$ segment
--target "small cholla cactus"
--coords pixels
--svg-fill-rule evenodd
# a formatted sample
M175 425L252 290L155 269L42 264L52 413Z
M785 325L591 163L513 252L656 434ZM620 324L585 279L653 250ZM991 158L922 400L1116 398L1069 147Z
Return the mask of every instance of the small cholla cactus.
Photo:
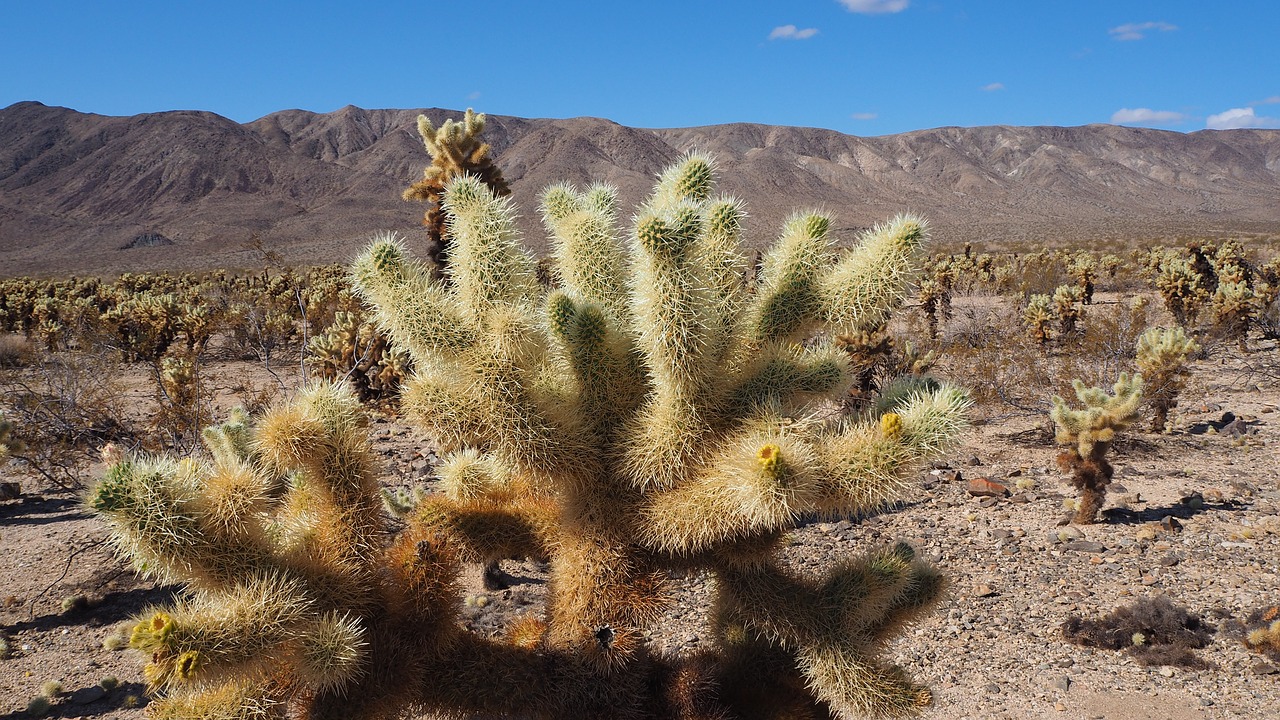
M1188 359L1201 348L1179 327L1168 328L1154 327L1145 331L1138 339L1136 346L1136 364L1144 380L1146 391L1154 412L1152 432L1166 432L1169 411L1177 405L1177 398L1184 385Z
M1023 312L1023 322L1031 338L1042 347L1047 346L1053 336L1053 326L1054 320L1053 303L1049 295L1043 294L1032 294Z
M1244 623L1244 643L1249 649L1263 654L1275 660L1280 662L1280 605L1269 605L1251 613Z
M1066 447L1058 456L1058 462L1064 471L1072 474L1070 481L1080 494L1073 522L1088 524L1095 522L1114 470L1105 457L1117 432L1125 429L1137 419L1137 410L1142 400L1143 376L1122 373L1113 387L1113 395L1100 388L1090 388L1079 380L1072 381L1077 397L1085 406L1079 410L1069 408L1061 396L1053 396L1050 416L1057 426L1056 442Z
M906 297L927 232L923 220L905 215L866 234L853 250L837 252L823 214L795 214L766 254L754 294L743 288L742 206L714 193L711 160L695 154L667 170L625 237L618 223L614 190L555 186L541 200L561 286L544 289L516 230L513 207L474 177L455 179L442 199L449 214L453 283L444 286L392 238L379 239L356 261L353 274L383 329L412 355L415 369L401 399L407 415L439 440L443 492L394 504L407 513L400 533L385 512L359 403L345 385L321 384L267 413L250 433L260 460L246 463L234 452L215 453L214 463L127 458L110 469L89 500L111 525L115 542L145 570L189 587L181 602L139 617L132 644L152 658L145 676L162 695L153 706L158 717L293 717L379 720L417 713L551 718L819 718L909 714L931 701L931 693L880 657L885 643L936 603L946 585L938 572L903 543L872 550L817 572L789 564L783 555L789 531L809 517L859 516L899 496L926 460L953 445L969 405L965 393L946 383L904 380L856 415L820 415L847 394L854 372L833 338L883 326ZM543 556L549 561L545 613L516 623L504 637L476 633L460 621L460 563ZM715 578L703 651L665 656L646 641L672 599L677 572L692 569ZM292 479L276 497L263 468Z

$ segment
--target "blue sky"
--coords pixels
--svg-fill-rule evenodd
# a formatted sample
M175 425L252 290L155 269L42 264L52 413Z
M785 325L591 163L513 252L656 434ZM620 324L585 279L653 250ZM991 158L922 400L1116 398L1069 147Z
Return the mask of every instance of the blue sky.
M879 135L947 125L1077 125L1109 122L1184 131L1233 127L1280 127L1280 4L1269 0L1165 0L861 0L578 2L313 2L146 0L0 0L1 107L26 99L110 116L181 109L210 110L242 123L290 107L326 113L351 103L366 108L445 107L527 117L598 116L636 127L674 127L743 122L822 127L859 135Z

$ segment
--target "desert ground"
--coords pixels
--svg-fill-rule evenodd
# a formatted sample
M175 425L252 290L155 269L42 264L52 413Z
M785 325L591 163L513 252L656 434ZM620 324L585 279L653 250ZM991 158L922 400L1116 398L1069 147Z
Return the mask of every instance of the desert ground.
M919 473L918 482L899 503L871 517L809 522L794 532L786 557L796 565L818 568L859 551L904 539L937 564L949 580L950 591L937 610L890 646L893 659L934 690L935 702L921 717L933 720L1046 718L1132 720L1280 717L1280 665L1244 647L1238 625L1254 610L1280 601L1280 391L1277 387L1280 350L1274 341L1256 340L1247 354L1220 343L1194 365L1169 433L1146 432L1146 417L1118 440L1110 455L1117 472L1100 523L1085 526L1065 525L1064 501L1075 494L1054 462L1057 450L1046 414L993 403L978 406L961 445ZM140 577L105 543L106 533L75 492L45 483L9 464L0 475L21 484L20 496L0 502L1 631L8 645L0 663L0 719L28 717L27 706L52 681L60 684L47 717L142 718L147 704L141 657L125 643L133 615L180 592ZM1215 629L1209 645L1194 651L1197 665L1142 665L1128 653L1067 643L1060 628L1071 615L1093 620L1120 606L1164 596ZM486 593L476 567L461 602L465 620L476 632L499 633L510 620L537 608L545 588L545 569L534 562L505 562L510 588ZM393 412L373 414L369 439L384 462L382 482L389 488L432 487L434 444ZM284 395L301 379L297 362L275 365L213 355L204 370L222 411L244 401L248 393L274 388ZM679 577L679 598L649 640L660 653L684 653L702 645L709 577ZM147 365L121 365L124 407L142 423L154 396ZM943 357L935 372L963 384L985 381ZM993 496L972 493L974 479L987 479L1008 489ZM1038 361L1009 352L998 364L1014 366ZM102 466L77 469L87 485Z

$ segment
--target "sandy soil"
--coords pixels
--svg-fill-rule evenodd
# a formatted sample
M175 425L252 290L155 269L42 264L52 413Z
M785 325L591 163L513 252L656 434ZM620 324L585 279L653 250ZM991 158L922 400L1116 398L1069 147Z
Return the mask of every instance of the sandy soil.
M975 426L958 449L921 476L919 486L897 509L857 522L811 523L796 531L787 555L796 563L817 568L855 552L903 538L936 561L950 579L952 591L933 616L917 625L890 649L897 661L935 690L936 704L923 715L930 720L1064 718L1132 719L1280 718L1280 669L1245 648L1229 631L1232 621L1263 605L1280 602L1280 458L1280 391L1270 381L1243 380L1238 360L1212 358L1197 365L1174 431L1161 436L1134 431L1112 451L1117 473L1103 522L1072 532L1058 525L1069 490L1053 462L1056 451L1039 417L1008 418ZM0 719L24 717L27 704L49 680L63 685L49 717L141 718L146 701L139 655L104 648L104 640L127 631L129 618L147 606L167 601L174 591L137 578L104 544L104 531L72 495L44 490L24 478L24 496L0 504L1 629L9 643L9 658L0 662ZM1220 629L1211 645L1198 652L1206 668L1144 667L1124 653L1080 647L1063 641L1059 626L1072 613L1092 618L1135 600L1164 594ZM464 618L478 632L491 632L540 603L545 573L536 563L505 563L516 584L479 604L479 572L473 573ZM429 482L433 457L426 439L395 419L381 418L370 425L371 440L385 460L387 486L413 486ZM683 578L680 601L650 639L657 650L679 653L701 645L709 579L695 575ZM984 498L971 495L966 482L979 476L1008 485L1010 497ZM1225 411L1243 419L1244 438L1214 430ZM252 376L256 368L234 363L217 368L227 378ZM1276 367L1279 354L1273 346L1249 358ZM63 610L64 599L86 595L91 607ZM108 676L121 683L110 691L94 690Z

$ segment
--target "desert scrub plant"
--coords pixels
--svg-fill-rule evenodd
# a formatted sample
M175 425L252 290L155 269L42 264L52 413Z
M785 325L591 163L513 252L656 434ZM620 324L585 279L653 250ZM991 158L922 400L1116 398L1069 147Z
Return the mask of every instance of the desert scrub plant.
M1184 386L1186 377L1189 373L1187 362L1200 349L1198 344L1179 327L1151 327L1139 337L1136 346L1136 364L1144 380L1146 393L1153 410L1152 432L1165 432L1167 428L1169 411L1177 406L1177 398Z
M820 718L907 713L931 701L930 692L878 658L883 643L934 605L946 583L904 543L873 550L814 575L787 567L780 556L787 532L807 517L859 515L901 495L925 460L950 447L964 424L968 398L950 384L903 383L860 415L821 418L847 392L852 368L831 337L880 326L907 296L926 225L907 215L870 231L852 251L835 252L824 215L795 214L767 254L754 295L742 287L741 205L713 194L711 161L696 154L665 171L623 242L613 188L554 186L541 199L562 287L543 289L514 228L514 207L472 176L454 180L445 191L454 282L444 287L393 238L379 238L355 263L353 274L385 330L415 361L401 406L445 448L441 471L446 492L421 499L399 535L390 539L359 404L341 385L319 384L266 414L252 432L261 463L131 458L112 466L90 498L133 561L163 579L187 583L187 599L139 618L132 644L153 658L145 674L160 693L156 713L176 717L248 714L385 719L418 710L546 718ZM550 576L545 612L492 639L470 631L459 620L458 563L547 556ZM651 651L644 638L672 599L673 570L703 569L717 580L707 649L672 658ZM277 501L264 492L260 464L297 473Z
M1143 666L1170 665L1199 668L1208 667L1206 662L1194 654L1194 650L1206 647L1211 643L1215 629L1203 622L1201 618L1182 607L1176 606L1165 595L1152 598L1142 598L1127 606L1120 607L1102 618L1090 621L1073 614L1060 626L1064 638L1077 645L1125 651Z
M447 120L437 129L425 115L418 116L418 130L432 161L424 170L423 177L404 191L404 200L417 200L427 202L428 206L423 221L428 236L426 250L432 273L436 279L447 280L450 244L446 240L448 233L447 212L442 202L446 186L453 178L468 174L475 176L496 195L505 196L511 194L499 168L494 164L490 155L491 147L479 138L486 125L486 116L469 108L461 121Z
M1114 471L1105 456L1113 443L1116 433L1125 429L1137 419L1137 410L1142 400L1143 376L1121 373L1110 394L1100 388L1087 386L1079 380L1072 382L1077 398L1084 405L1083 409L1071 409L1061 396L1053 396L1050 417L1057 427L1055 440L1066 448L1058 455L1058 463L1064 472L1071 473L1070 483L1077 489L1079 496L1073 519L1075 523L1090 524L1096 521Z

